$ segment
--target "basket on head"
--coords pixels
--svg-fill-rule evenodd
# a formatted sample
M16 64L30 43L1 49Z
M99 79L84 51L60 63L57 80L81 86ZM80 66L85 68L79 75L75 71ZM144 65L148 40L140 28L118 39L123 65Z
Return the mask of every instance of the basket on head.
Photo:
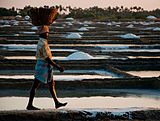
M39 7L41 8L32 8L28 11L30 12L28 13L32 21L32 24L36 26L47 25L51 25L56 19L58 15L58 11L57 9L53 7L49 8L45 8Z

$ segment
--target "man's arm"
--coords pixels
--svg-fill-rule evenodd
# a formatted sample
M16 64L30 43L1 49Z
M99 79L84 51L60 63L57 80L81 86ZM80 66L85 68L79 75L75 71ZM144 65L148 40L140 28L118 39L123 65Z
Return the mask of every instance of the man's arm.
M55 67L61 72L65 71L64 70L64 68L57 64L48 57L45 59L50 65L53 65L51 66Z

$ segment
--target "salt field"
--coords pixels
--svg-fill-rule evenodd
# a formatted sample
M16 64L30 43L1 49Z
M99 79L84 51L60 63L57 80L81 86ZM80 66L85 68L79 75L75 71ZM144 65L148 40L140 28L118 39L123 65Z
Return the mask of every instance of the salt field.
M54 24L50 26L49 43L53 56L53 60L64 67L65 71L61 73L54 67L54 74L53 78L56 83L56 87L59 99L63 102L68 102L68 105L64 108L60 108L63 110L82 110L99 112L108 111L115 112L151 109L160 109L159 81L160 81L160 32L158 27L160 23L153 21L128 21L130 20L122 21L90 21L76 20L72 18L74 20L70 21L64 19L56 21ZM25 110L31 85L34 79L34 71L36 60L35 56L37 44L39 38L37 34L37 27L33 26L29 20L15 21L15 24L10 24L12 20L6 20L8 24L0 23L0 77L0 111L21 110ZM38 107L45 110L55 110L53 101L45 84L38 89L34 104Z

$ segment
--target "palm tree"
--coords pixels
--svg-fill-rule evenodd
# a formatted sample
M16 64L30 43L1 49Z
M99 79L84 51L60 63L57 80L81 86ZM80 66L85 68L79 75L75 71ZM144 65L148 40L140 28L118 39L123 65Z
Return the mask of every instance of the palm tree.
M137 6L135 6L134 5L133 10L137 11Z
M121 9L122 12L124 9L124 7L123 6L120 7Z
M130 7L130 11L132 12L133 8L134 7Z

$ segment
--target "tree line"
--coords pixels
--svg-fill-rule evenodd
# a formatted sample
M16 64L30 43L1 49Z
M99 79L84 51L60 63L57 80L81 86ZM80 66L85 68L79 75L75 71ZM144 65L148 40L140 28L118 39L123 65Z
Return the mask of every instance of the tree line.
M152 15L157 17L160 18L160 9L157 8L157 9L150 11L145 10L141 7L134 6L129 8L122 6L110 7L110 6L106 8L101 8L97 6L92 7L83 9L81 8L74 7L68 6L64 7L61 5L55 7L59 8L60 13L59 17L61 18L72 17L76 19L145 19L146 17L147 16ZM18 14L23 16L27 15L28 11L33 7L30 6L26 6L22 9L20 9L16 8L16 9L13 7L9 9L5 8L0 8L0 16L14 16ZM44 6L47 7L49 6Z

